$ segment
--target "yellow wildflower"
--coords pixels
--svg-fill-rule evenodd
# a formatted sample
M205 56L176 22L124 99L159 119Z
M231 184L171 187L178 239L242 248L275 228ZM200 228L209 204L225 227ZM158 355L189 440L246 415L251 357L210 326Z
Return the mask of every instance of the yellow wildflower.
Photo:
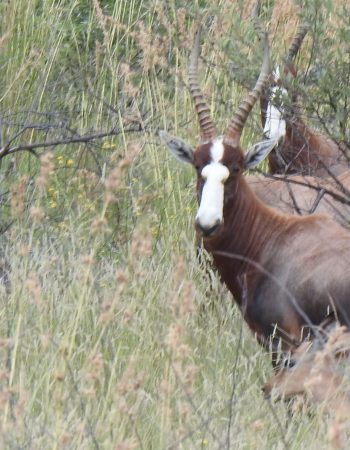
M111 150L116 148L115 144L107 142L104 142L102 146L102 148L107 150Z

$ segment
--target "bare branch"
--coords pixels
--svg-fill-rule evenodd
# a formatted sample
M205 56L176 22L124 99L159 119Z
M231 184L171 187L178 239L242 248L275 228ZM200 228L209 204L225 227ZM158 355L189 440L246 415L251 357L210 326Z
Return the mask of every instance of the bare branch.
M323 193L329 195L339 202L346 205L350 205L350 196L345 197L338 194L320 185L314 185L310 183L304 182L299 181L289 177L288 175L283 176L279 175L274 175L263 171L259 169L255 169L254 171L268 178L280 181L285 181L285 182L303 186L313 189L318 192L323 191ZM335 177L334 177L338 186L339 186L341 191L347 194L347 190L339 180Z
M46 142L41 142L29 144L23 144L11 147L10 143L15 139L13 138L0 149L0 159L10 154L13 154L21 151L25 151L34 152L35 149L42 148L54 147L59 145L63 145L81 143L87 143L96 140L102 139L106 137L115 136L120 134L121 130L118 128L113 128L112 130L98 133L60 139L55 140ZM134 128L123 130L124 133L139 132L144 130L140 124L138 128ZM19 133L15 136L18 137ZM25 130L21 130L21 133Z

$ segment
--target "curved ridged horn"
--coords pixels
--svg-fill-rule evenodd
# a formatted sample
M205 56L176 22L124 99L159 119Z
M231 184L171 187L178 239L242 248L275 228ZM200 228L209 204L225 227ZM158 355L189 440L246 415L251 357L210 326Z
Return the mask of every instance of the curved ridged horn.
M286 59L287 64L292 62L296 56L307 33L309 28L307 24L303 23L299 24L295 35L289 48Z
M200 52L200 47L201 27L200 25L194 37L193 46L191 52L189 61L188 76L190 89L195 105L199 121L200 129L202 140L207 141L212 140L216 135L216 128L210 116L210 110L204 98L204 96L199 86L198 75L198 60Z
M270 52L267 34L265 32L263 37L264 47L264 55L260 75L254 87L246 96L237 109L233 117L232 118L225 135L225 141L234 141L235 144L238 144L243 129L250 112L261 95L269 79L271 70L270 65Z
M288 51L285 61L286 69L290 71L295 78L297 71L294 65L294 60L298 53L309 28L306 23L301 22L298 26L295 34ZM293 113L295 119L302 119L302 116L298 99L298 93L293 91L291 97L292 101L291 110Z
M259 40L264 40L265 31L262 26L259 20L260 13L261 11L261 2L262 1L258 0L257 1L252 11L251 16L255 31L257 34L259 38Z

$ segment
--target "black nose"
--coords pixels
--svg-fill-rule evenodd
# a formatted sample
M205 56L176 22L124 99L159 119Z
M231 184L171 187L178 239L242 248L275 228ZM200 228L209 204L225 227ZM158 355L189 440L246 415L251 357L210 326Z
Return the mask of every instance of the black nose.
M199 231L205 236L210 236L214 234L215 234L221 223L220 219L218 219L214 225L210 227L206 227L201 225L199 221L196 221L196 226Z

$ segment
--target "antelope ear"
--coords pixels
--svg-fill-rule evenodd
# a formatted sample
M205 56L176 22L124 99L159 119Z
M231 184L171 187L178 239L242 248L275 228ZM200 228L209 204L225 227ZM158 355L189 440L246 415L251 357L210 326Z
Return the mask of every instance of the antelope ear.
M163 142L167 145L175 157L179 160L186 163L193 164L193 148L181 139L170 135L166 131L162 130L159 132L159 136Z
M249 170L255 167L263 161L272 150L276 147L278 143L278 139L270 139L258 143L253 145L247 152L245 156L245 160L244 165L245 170Z

